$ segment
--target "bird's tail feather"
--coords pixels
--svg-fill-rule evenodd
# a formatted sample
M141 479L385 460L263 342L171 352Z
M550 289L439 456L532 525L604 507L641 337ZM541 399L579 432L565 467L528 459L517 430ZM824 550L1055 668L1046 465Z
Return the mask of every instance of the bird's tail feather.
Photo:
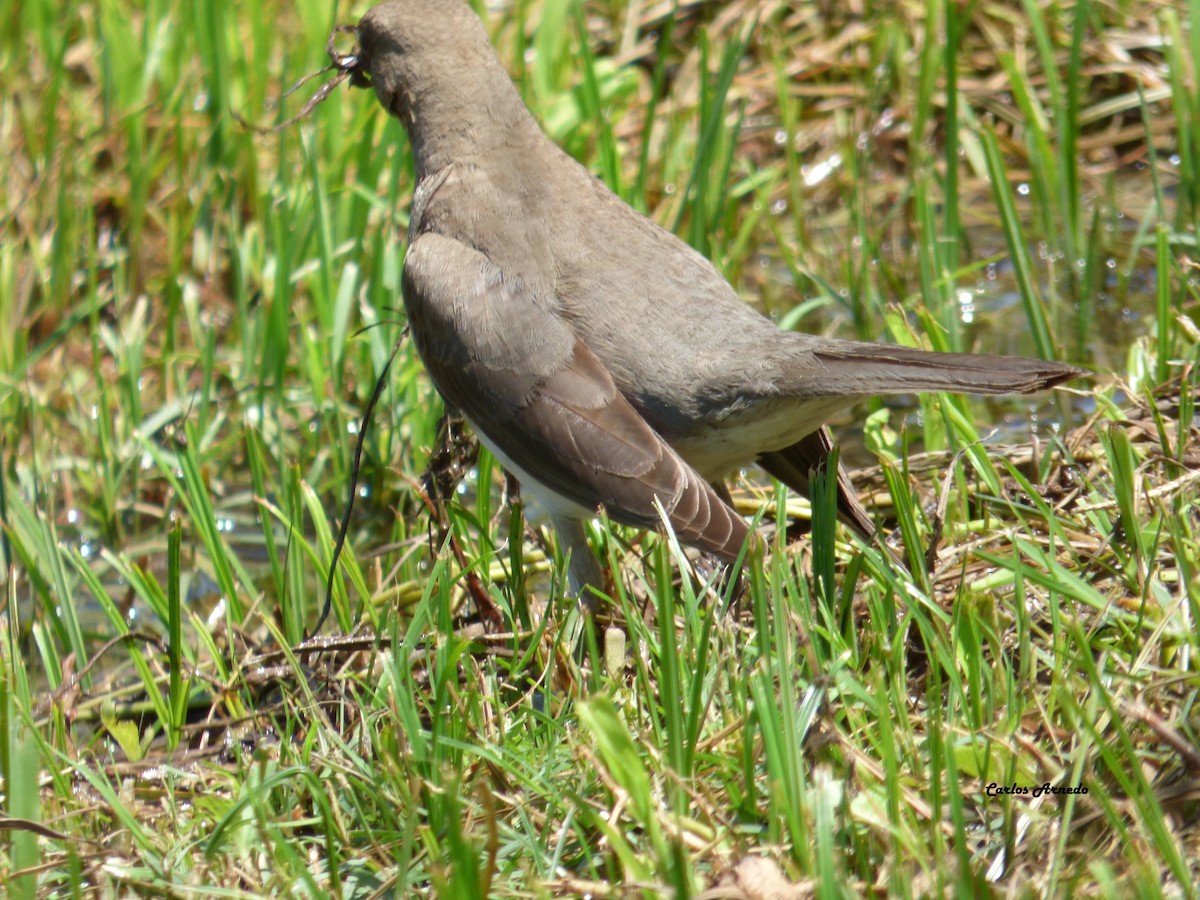
M811 478L817 470L827 465L833 444L828 428L823 427L794 444L779 451L761 454L757 461L770 475L811 499ZM866 539L870 539L875 530L872 519L860 502L844 467L839 463L837 473L837 512L840 519Z
M819 376L821 393L850 396L945 391L982 394L1029 393L1046 389L1086 374L1087 370L1054 361L1016 357L934 352L876 343L859 343L835 341L814 350L814 357L826 367Z

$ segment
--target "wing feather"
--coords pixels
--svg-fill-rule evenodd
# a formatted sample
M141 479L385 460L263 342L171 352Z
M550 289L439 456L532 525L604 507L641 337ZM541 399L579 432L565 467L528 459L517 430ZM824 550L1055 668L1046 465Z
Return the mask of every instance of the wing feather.
M647 423L616 387L608 370L556 312L553 300L518 278L506 277L481 253L447 237L431 233L418 236L410 246L404 269L405 302L417 347L438 390L504 454L547 488L586 509L604 508L615 521L642 527L658 527L657 498L680 540L733 560L750 534L748 525Z

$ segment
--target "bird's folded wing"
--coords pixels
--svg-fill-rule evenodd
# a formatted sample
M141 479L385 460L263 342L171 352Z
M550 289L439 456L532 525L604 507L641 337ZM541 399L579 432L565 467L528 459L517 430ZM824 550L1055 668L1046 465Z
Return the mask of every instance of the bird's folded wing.
M538 288L498 270L482 253L440 234L421 234L411 243L404 267L405 301L417 346L436 385L448 402L461 409L495 446L532 477L556 493L587 509L603 505L613 520L648 528L660 524L654 500L660 501L676 534L685 542L734 559L750 532L746 523L648 425L616 387L604 365L560 317L553 296L539 296Z

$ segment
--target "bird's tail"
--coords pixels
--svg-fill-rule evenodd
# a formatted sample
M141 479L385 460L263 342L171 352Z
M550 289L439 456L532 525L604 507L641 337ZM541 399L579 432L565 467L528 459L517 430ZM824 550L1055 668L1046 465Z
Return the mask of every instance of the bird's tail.
M761 454L757 461L770 475L811 500L811 479L815 472L827 466L833 445L829 430L824 426L790 446L777 451ZM861 503L845 468L838 463L836 503L839 518L866 539L870 539L875 530L873 521Z
M1049 388L1074 378L1089 374L1087 370L1059 362L1018 357L934 352L886 344L833 341L824 343L813 351L817 361L823 364L823 372L813 377L815 393L826 395L857 396L943 391L983 394L1029 393Z

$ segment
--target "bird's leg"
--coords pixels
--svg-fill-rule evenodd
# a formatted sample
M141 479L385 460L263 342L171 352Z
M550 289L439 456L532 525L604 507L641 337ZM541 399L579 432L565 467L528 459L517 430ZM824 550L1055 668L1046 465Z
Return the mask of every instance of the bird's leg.
M605 572L588 543L582 520L552 515L550 519L558 541L560 551L567 560L568 591L577 598L582 614L579 628L575 635L574 660L582 667L598 667L600 663L599 650L604 644L604 630L597 615L603 610L604 601L603 596L608 594Z
M702 552L693 563L694 576L701 585L708 584L712 579L710 596L720 599L725 593L731 581L734 583L730 607L740 602L748 590L748 583L741 569L734 569L729 563L710 553ZM687 577L686 570L682 576Z
M605 573L587 541L583 523L578 519L555 516L550 517L564 557L568 559L568 583L570 591L577 597L584 612L590 617L594 617L600 606L600 599L597 593L606 593Z

